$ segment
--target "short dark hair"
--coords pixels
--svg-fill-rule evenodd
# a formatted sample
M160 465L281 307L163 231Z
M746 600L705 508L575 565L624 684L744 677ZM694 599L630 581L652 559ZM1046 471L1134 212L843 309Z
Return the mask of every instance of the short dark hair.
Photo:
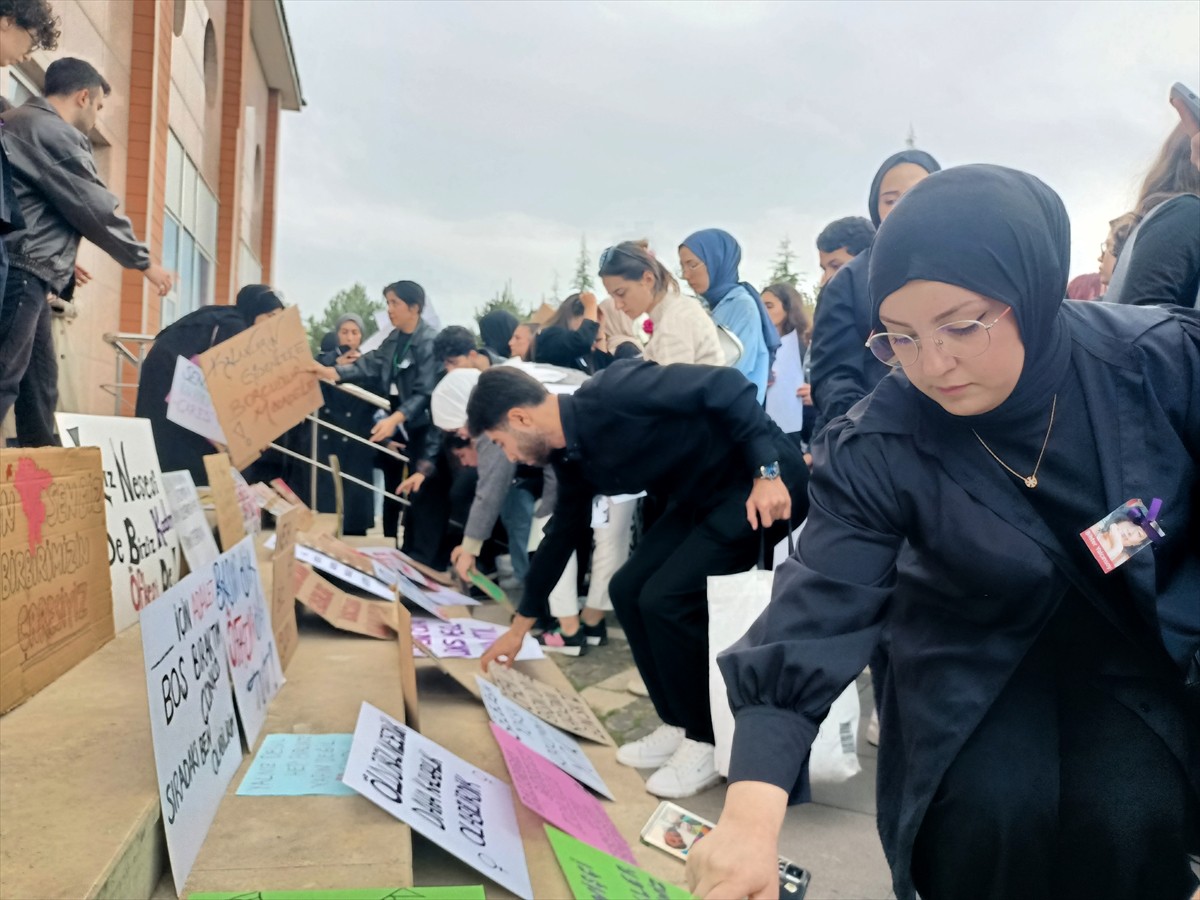
M31 51L41 49L50 51L56 49L60 35L60 19L53 14L53 10L48 0L0 0L0 18L9 18L19 27L33 34L34 40Z
M857 216L851 216L836 220L830 223L821 231L816 240L818 250L823 253L831 253L844 247L852 256L856 256L872 244L875 228L869 219Z
M476 438L486 431L498 428L505 422L509 411L515 408L540 406L549 395L545 387L533 377L512 366L496 366L482 372L467 404L467 423L470 434Z
M425 293L422 287L414 281L402 280L387 285L382 292L385 297L390 292L410 307L416 306L419 311L423 311L426 300Z
M101 89L106 97L111 94L111 86L93 65L83 60L70 57L64 57L51 63L45 72L44 90L45 96L70 96L81 90Z
M478 349L474 333L462 326L448 326L437 335L433 344L433 354L436 362L443 363L449 359L468 355Z

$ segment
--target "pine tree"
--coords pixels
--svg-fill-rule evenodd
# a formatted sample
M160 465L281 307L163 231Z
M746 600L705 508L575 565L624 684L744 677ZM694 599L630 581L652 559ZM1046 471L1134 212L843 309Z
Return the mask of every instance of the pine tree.
M356 283L351 288L340 291L330 300L320 318L309 316L306 321L306 330L311 349L315 354L319 352L321 342L326 333L332 331L337 320L343 315L350 313L357 314L363 319L365 330L363 336L364 340L378 330L375 320L375 314L386 309L383 300L372 300L361 283Z
M482 307L476 311L475 317L477 322L487 314L496 310L504 310L512 314L520 321L524 321L529 318L531 312L527 305L518 301L512 289L512 281L508 278L503 289L499 291Z
M574 289L579 292L591 291L595 285L591 272L590 258L586 243L586 234L581 239L580 251L573 283Z
M790 247L790 238L785 236L780 243L777 256L773 263L773 268L767 283L774 284L785 282L795 287L798 283L801 274L792 269L792 264L796 261L797 257Z

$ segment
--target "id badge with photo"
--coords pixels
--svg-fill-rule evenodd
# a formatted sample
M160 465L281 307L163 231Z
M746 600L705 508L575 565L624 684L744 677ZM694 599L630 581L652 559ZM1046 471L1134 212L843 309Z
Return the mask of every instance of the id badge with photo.
M1127 501L1079 534L1103 572L1107 574L1127 562L1131 557L1164 538L1165 534L1157 520L1162 504L1160 499L1155 498L1148 507L1142 500L1136 498Z

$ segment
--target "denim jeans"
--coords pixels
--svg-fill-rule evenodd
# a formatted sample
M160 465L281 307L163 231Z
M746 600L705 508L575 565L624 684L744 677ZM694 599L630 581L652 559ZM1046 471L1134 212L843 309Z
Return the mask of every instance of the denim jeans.
M529 571L530 561L528 548L536 499L526 490L514 486L508 490L500 512L500 518L508 535L509 551L512 560L515 577L523 583Z
M16 429L19 445L26 447L59 445L55 432L54 414L58 398L58 368L51 326L51 311L47 298L47 285L39 279L23 270L9 268L0 311L0 420L15 406Z

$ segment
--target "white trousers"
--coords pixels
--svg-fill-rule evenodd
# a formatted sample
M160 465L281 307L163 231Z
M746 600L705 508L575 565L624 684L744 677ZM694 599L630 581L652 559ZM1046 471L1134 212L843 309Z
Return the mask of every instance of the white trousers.
M629 558L633 518L636 507L636 499L617 504L609 503L607 526L593 528L594 547L591 566L591 577L585 605L590 609L612 610L609 594L609 582L614 574ZM565 568L562 576L549 596L550 614L556 618L579 615L577 554L573 553Z

